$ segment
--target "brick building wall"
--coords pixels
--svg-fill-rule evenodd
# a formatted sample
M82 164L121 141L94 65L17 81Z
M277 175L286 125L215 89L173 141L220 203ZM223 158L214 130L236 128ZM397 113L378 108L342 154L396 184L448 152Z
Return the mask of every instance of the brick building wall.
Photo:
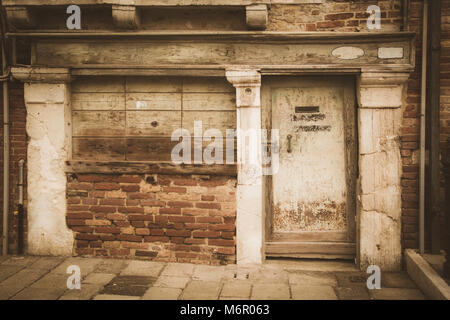
M212 176L142 175L128 175L72 174L68 176L67 195L68 200L67 223L75 233L75 254L85 255L128 257L145 257L160 261L171 261L216 264L235 263L235 222L236 212L235 201L236 179L231 177Z
M76 233L75 253L79 254L125 256L142 255L150 258L183 261L196 261L204 263L221 263L235 259L234 244L234 230L220 230L214 228L230 228L234 220L235 210L233 201L221 202L222 193L217 191L221 187L228 186L227 197L232 197L234 179L214 177L204 181L196 177L158 176L155 186L147 183L144 176L111 176L103 175L89 176L68 177L68 224ZM402 235L404 248L418 248L418 202L420 82L421 58L422 0L411 0L407 26L403 26L402 0L382 1L340 1L327 1L322 4L275 5L270 6L268 31L324 31L351 32L366 31L367 7L373 3L381 7L381 31L397 31L403 29L416 32L416 70L412 73L408 83L406 102L403 117L401 140L401 153L403 164L402 187ZM17 160L26 156L25 111L23 103L23 87L13 83L11 90L12 147L11 151L11 231L10 238L13 249L16 238L15 219L12 215L17 199ZM445 141L450 132L450 77L450 0L442 0L441 100L441 143ZM211 183L222 180L223 186L200 186L205 183ZM209 204L220 208L201 208L201 203ZM195 193L199 187L205 188L206 193ZM148 241L153 237L161 237L159 242ZM181 180L194 185L177 185ZM114 188L110 190L101 190L102 186ZM152 198L139 198L150 193ZM149 184L154 191L148 193ZM195 237L203 233L208 237ZM213 214L227 212L223 216ZM169 189L186 191L181 193ZM151 206L152 201L159 205ZM189 214L195 211L200 215ZM176 207L183 204L187 207Z
M21 158L26 160L27 147L26 122L26 110L24 100L24 92L22 83L14 82L10 82L9 88L10 116L10 168L9 172L10 184L10 194L9 227L9 251L13 253L17 252L17 234L18 224L17 215L14 215L14 211L16 211L19 198L18 183L18 162ZM0 130L2 137L0 144L0 153L1 179L0 190L1 194L0 199L0 205L3 213L3 125L1 125ZM25 185L24 194L25 207L24 212L24 245L26 251L26 231L27 227L26 214L26 187ZM3 124L3 97L0 93L0 117ZM3 231L3 217L0 221L0 227ZM25 184L26 182L26 167L24 173ZM1 250L2 244L0 243Z

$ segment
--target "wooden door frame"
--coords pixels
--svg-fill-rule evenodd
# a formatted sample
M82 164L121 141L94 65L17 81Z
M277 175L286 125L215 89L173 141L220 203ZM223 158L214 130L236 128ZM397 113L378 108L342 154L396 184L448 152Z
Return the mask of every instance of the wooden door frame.
M345 134L345 155L347 194L347 231L325 231L321 232L313 231L297 233L282 232L274 233L272 229L273 210L273 183L272 176L266 176L264 180L265 207L265 250L266 256L309 258L331 258L354 259L356 255L356 193L358 168L357 149L357 122L356 79L352 76L335 76L340 81L338 87L342 87L344 103L343 110L343 119ZM309 75L291 77L263 77L261 94L262 106L262 127L267 128L269 133L272 128L272 88L286 88L294 86L300 86L302 82L306 81L310 82L309 87L327 86L327 81L335 83L332 79ZM348 125L349 121L353 121L353 125Z

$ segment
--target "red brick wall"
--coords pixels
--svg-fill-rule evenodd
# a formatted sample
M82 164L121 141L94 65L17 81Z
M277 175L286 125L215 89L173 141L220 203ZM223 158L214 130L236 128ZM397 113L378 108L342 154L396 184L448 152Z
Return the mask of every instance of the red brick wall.
M10 184L10 200L9 223L9 253L17 253L17 216L12 213L17 210L18 196L18 162L21 158L26 160L27 138L25 126L26 122L26 110L24 102L23 88L23 84L15 82L9 84L10 118L10 168L9 172ZM0 203L2 214L0 221L0 233L3 229L3 166L3 125L0 128L2 138L0 144L0 177L1 181L0 194ZM0 90L0 109L1 123L3 124L3 103L2 90ZM26 232L27 228L26 213L26 208L25 206L24 229L24 245L26 249ZM23 175L26 183L26 169ZM26 201L26 186L24 196ZM2 244L0 241L0 249Z
M402 6L400 0L380 1L347 1L339 0L337 1L328 1L323 4L271 5L269 16L268 30L275 31L327 31L356 32L367 29L367 18L369 15L366 11L369 5L378 5L381 10L381 25L386 31L399 30L403 22L402 17Z
M231 177L209 176L135 175L72 174L68 176L67 193L67 223L75 233L75 254L84 255L127 257L137 256L160 261L171 261L213 264L235 263L235 236L236 198L235 193L236 179Z

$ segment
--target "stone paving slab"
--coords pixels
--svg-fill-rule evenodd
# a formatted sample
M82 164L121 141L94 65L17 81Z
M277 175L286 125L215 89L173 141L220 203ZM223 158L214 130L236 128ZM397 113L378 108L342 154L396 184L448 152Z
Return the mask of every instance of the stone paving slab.
M383 272L381 278L381 287L384 288L418 288L415 284L410 278L406 272Z
M182 291L182 289L172 288L154 287L150 287L146 292L142 298L142 300L177 300L180 295Z
M370 299L367 288L360 286L354 286L352 287L337 287L336 289L337 295L340 300L368 300Z
M146 261L132 260L125 269L120 272L121 275L134 276L158 277L160 273L164 266L164 263L158 262Z
M249 299L252 287L252 281L246 280L235 280L224 283L221 293L220 298L231 298L231 297L243 299Z
M288 284L262 284L258 283L254 284L251 296L251 300L285 300L290 299L290 292Z
M95 266L94 272L101 273L114 274L118 274L128 266L131 260L117 259L103 259L100 263Z
M45 289L46 288L63 289L63 290L67 289L67 280L69 275L63 275L56 273L52 272L45 275L30 286L32 288L41 288Z
M381 300L425 300L426 298L419 289L401 288L382 288L380 289L370 290L370 295L372 299Z
M339 288L340 287L355 287L353 286L367 287L367 280L370 275L366 273L357 271L359 272L337 272L335 275L337 279ZM382 274L382 279L384 275L385 274Z
M134 296L117 295L103 294L99 294L94 297L93 300L140 300L140 297Z
M189 281L190 281L190 278L186 277L168 276L160 276L155 282L153 286L156 287L162 287L173 288L184 289Z
M0 282L1 282L11 276L18 272L23 268L22 266L6 265L0 265Z
M49 270L53 269L67 259L64 257L41 257L29 266L30 268L37 269L44 269Z
M89 274L86 278L82 280L82 284L88 284L105 285L112 281L111 280L115 278L115 274L103 273L98 273L94 272Z
M192 276L193 280L212 281L221 281L225 275L225 268L222 266L215 266L199 265L195 267L194 272Z
M338 299L334 290L332 286L314 286L292 285L291 288L292 295L292 299L297 300L338 300Z
M288 276L290 285L314 286L330 286L332 287L337 286L337 281L336 277L332 274L323 272L290 272Z
M222 286L220 282L216 281L208 281L194 280L189 283L184 290L179 299L186 300L216 300L218 297Z
M83 284L82 282L80 289L76 289L68 290L58 299L61 300L88 300L90 299L103 289L103 285L97 284Z
M35 262L40 258L36 256L10 256L6 258L5 259L5 260L1 262L1 265L8 265L21 266L26 267L24 266L29 266Z
M35 288L29 287L31 288L25 288L25 289L21 291L12 298L12 300L56 300L63 294L65 290L64 289L54 288Z
M0 300L5 300L9 299L22 290L24 288L21 286L4 286L0 285Z
M177 276L182 277L186 276L188 277L192 275L194 271L195 265L191 264L183 263L168 263L164 269L161 274L161 276Z
M72 265L78 266L80 269L81 273L81 277L83 278L90 273L93 272L96 267L100 262L101 264L102 259L98 258L87 258L75 257L72 257L68 258L54 269L52 271L56 273L67 275L67 268Z
M30 269L26 268L28 269L23 269L17 273L1 282L0 287L2 286L11 287L20 287L24 288L36 281L47 273L48 271L44 269Z

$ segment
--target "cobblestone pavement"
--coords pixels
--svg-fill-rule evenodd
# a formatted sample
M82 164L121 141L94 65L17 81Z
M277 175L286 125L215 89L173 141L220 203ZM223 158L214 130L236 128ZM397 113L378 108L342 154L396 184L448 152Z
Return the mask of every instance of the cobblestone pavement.
M160 299L164 300L181 299L189 300L230 299L236 300L247 299L269 300L282 299L308 300L313 299L327 300L370 299L427 299L415 285L405 272L390 273L382 272L381 289L368 290L366 284L367 274L357 270L352 263L329 261L271 261L263 265L256 266L212 266L176 263L168 263L137 260L128 260L72 257L68 258L59 257L10 256L5 258L0 258L0 299L24 300L29 299L60 300L107 300L116 299L143 300ZM81 271L81 289L67 289L68 276L67 268L72 265L78 266Z

